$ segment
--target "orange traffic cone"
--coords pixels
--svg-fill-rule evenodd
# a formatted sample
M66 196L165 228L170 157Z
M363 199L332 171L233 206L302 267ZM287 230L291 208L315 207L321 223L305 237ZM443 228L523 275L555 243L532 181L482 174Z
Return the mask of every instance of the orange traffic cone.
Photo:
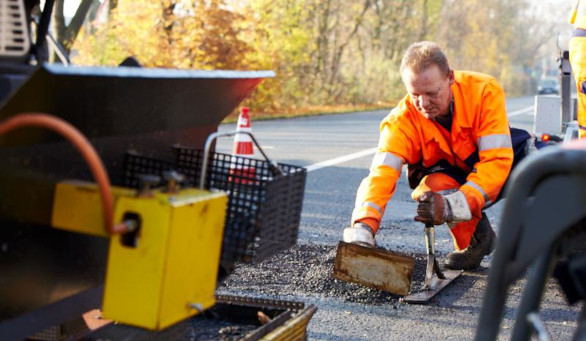
M249 160L244 158L254 155L252 138L247 134L235 134L232 152L233 157L230 170L231 180L237 183L247 184L252 183L255 176L256 170ZM237 127L237 132L252 132L249 111L249 107L242 107L238 120Z
M234 155L244 156L253 155L253 142L251 138L248 134L235 134L234 141L232 153ZM239 116L236 131L241 132L251 132L251 128L249 111L249 107L243 107Z

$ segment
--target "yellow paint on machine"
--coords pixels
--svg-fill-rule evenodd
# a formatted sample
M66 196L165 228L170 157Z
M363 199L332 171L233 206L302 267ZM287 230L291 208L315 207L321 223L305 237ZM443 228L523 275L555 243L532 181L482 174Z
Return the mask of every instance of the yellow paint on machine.
M214 193L193 189L182 190L175 195L155 191L153 197L138 197L131 192L115 189L115 223L130 218L139 219L140 225L137 234L117 235L111 237L106 275L103 305L103 317L119 322L153 330L160 330L198 313L191 305L204 310L215 304L214 294L217 278L225 219L227 196L223 193ZM53 222L55 227L98 235L104 228L90 219L98 219L101 207L96 200L97 190L86 184L75 189L78 184L63 185L56 197L54 207ZM81 209L86 211L86 215L71 212ZM63 221L66 216L71 220Z
M109 237L108 231L106 231L101 199L98 188L95 183L76 180L69 180L58 183L55 188L51 225L55 228L81 233L104 237ZM112 187L112 192L114 203L121 197L134 197L136 194L136 190L118 187Z

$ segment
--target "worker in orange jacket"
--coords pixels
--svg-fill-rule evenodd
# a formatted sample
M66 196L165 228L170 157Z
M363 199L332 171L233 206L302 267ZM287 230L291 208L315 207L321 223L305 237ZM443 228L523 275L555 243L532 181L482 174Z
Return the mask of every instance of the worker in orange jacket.
M574 30L569 45L570 62L576 83L578 96L577 99L578 103L577 108L577 119L579 127L579 137L582 138L586 137L586 2L578 0L572 13L570 21L574 26Z
M403 57L400 69L402 79L408 93L381 123L378 150L372 162L369 175L362 181L358 189L351 227L344 229L343 241L374 247L374 236L378 229L387 203L394 193L403 165L408 164L408 177L413 199L418 201L416 221L438 225L447 223L454 238L455 251L448 255L444 265L451 269L473 269L478 267L484 256L491 253L496 243L496 236L483 210L497 200L512 167L516 152L518 161L524 156L529 134L522 130L510 129L505 109L505 94L496 79L488 75L474 72L452 70L445 55L437 44L430 42L418 42L409 47Z

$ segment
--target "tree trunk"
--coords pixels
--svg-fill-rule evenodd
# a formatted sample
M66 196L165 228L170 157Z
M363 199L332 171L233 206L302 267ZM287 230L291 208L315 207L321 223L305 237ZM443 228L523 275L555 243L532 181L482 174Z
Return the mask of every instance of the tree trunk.
M109 5L108 3L109 8L109 12L111 12L115 9L116 9L118 4L118 0L106 0L109 1Z
M53 16L54 23L57 34L56 40L61 44L67 53L69 53L74 42L82 26L94 0L82 0L75 14L70 23L66 27L63 8L63 1L56 1L56 9Z
M171 45L173 42L173 37L172 35L174 23L174 10L176 5L176 1L170 0L172 1L166 0L168 1L163 1L162 6L163 27L166 35L168 44Z
M428 10L427 6L428 4L428 0L422 0L422 11L421 24L419 36L419 41L422 41L426 39L428 27Z
M335 80L340 68L341 61L345 48L356 34L361 26L365 15L370 5L370 0L365 0L363 8L361 12L355 21L353 29L344 42L337 49L336 53L334 54L332 62L330 67L331 69L329 80L330 90L335 82Z

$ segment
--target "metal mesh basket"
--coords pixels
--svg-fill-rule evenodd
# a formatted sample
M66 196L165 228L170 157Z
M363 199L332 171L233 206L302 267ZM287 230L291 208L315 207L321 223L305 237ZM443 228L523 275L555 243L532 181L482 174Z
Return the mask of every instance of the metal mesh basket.
M302 207L306 175L305 168L284 164L277 165L281 174L274 175L274 164L269 161L247 158L220 153L210 152L206 168L204 185L206 189L224 191L229 195L222 249L221 262L223 270L229 273L235 262L240 261L248 262L252 260L258 261L290 247L296 243ZM187 183L193 185L201 176L204 152L202 150L176 146L176 161L167 161L144 157L134 153L126 153L124 172L124 186L139 188L138 174L151 174L158 175L165 171L174 170L185 175Z

